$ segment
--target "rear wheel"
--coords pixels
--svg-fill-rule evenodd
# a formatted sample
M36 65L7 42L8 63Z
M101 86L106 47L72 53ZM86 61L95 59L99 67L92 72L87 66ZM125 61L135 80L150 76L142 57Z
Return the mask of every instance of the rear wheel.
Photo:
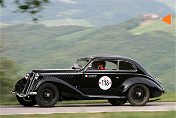
M130 89L128 93L128 100L131 105L136 106L140 106L144 105L148 102L150 95L149 89L144 85L142 84L137 84L133 85Z
M110 103L114 106L120 106L124 105L127 101L127 99L110 99L108 100L109 102Z
M21 97L17 96L16 96L19 103L24 106L27 107L31 107L35 105L36 103L34 96Z
M57 102L59 98L59 93L58 89L54 84L50 83L45 83L41 85L40 86L37 91L37 94L35 98L37 103L40 107L50 107L54 106Z

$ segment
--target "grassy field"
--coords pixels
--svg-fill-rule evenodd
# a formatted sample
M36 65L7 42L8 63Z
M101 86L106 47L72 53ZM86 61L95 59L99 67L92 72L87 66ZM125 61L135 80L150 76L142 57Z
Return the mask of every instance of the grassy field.
M163 94L161 97L161 100L159 101L166 102L170 102L174 101L175 103L176 99L176 93L174 92L170 93Z
M174 30L170 30L170 27L174 28L175 26L176 18L173 18L172 21L173 25L169 25L164 23L163 21L159 20L155 21L152 23L146 26L141 27L137 27L129 31L135 35L138 35L144 33L158 31L164 31L172 34L173 36L174 34Z
M102 113L73 113L67 114L63 113L51 114L40 114L24 115L4 115L0 117L3 118L175 118L175 111L164 111L160 112L110 112L106 113L108 112Z
M81 19L60 19L58 20L46 20L39 23L42 24L43 24L47 26L59 26L68 25L81 26L91 27L95 26L93 25L89 22L87 20Z

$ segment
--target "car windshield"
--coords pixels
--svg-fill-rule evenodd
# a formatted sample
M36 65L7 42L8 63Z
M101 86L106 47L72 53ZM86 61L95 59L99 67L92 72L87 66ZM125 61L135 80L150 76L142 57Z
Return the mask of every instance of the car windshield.
M91 59L85 58L81 58L83 59L78 59L72 66L72 68L81 69L85 67L88 63L90 60Z

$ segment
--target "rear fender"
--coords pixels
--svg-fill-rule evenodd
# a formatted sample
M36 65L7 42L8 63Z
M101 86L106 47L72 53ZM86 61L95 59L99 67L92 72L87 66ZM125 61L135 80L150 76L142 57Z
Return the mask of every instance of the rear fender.
M132 85L137 84L142 84L146 85L152 89L159 90L159 91L163 91L163 89L161 87L151 80L147 78L142 78L144 77L140 78L142 77L132 77L134 78L130 78L123 82L122 84L123 90L122 88L122 93L125 93Z

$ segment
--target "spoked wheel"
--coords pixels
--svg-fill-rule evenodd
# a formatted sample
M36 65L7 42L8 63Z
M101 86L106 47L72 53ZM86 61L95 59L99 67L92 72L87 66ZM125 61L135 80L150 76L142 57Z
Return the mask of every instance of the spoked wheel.
M27 107L31 107L35 105L36 103L34 96L21 97L17 96L16 96L19 103L24 106Z
M114 106L120 106L124 105L127 101L127 99L110 99L108 100L109 102L110 103Z
M37 94L35 98L37 103L40 107L50 107L54 106L57 102L59 98L59 93L58 89L54 84L50 83L45 83L41 85L38 89Z
M148 102L150 95L149 89L144 85L142 84L135 84L137 85L133 85L130 89L128 93L128 101L129 101L131 105L137 106L141 106L146 104Z

